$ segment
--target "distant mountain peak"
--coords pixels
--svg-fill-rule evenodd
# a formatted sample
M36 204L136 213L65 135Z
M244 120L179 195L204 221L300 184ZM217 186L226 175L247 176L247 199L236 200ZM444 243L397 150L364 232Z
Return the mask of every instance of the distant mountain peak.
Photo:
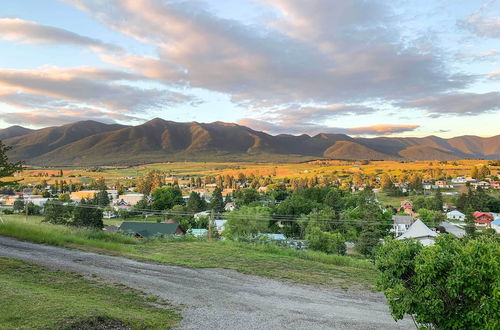
M379 137L375 138L353 138L343 134L320 133L312 137L306 134L299 135L281 134L275 136L233 123L219 121L211 123L183 122L168 121L161 118L155 118L140 125L134 126L125 126L117 124L107 124L91 120L37 130L30 130L17 125L0 131L0 139L13 147L8 156L15 160L24 160L33 165L126 165L180 160L213 161L228 161L275 160L286 161L287 156L300 157L307 159L327 158L332 159L369 159L374 160L391 159L448 160L462 158L474 158L495 159L500 158L500 135L488 138L473 136L464 136L447 139L431 136L420 138Z

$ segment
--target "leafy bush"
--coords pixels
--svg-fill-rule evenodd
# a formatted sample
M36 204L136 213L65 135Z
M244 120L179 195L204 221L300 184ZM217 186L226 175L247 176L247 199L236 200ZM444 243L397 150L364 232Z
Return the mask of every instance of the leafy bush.
M482 235L476 238L458 239L451 235L442 235L437 238L433 246L423 247L419 242L411 240L389 240L377 251L376 266L380 272L378 286L385 294L393 317L397 320L403 318L408 313L421 327L441 329L500 329L500 241L497 235Z
M326 232L322 231L320 227L316 226L310 226L312 227L307 229L306 240L312 250L321 251L326 253L333 254L344 255L346 252L346 247L344 239L340 233Z

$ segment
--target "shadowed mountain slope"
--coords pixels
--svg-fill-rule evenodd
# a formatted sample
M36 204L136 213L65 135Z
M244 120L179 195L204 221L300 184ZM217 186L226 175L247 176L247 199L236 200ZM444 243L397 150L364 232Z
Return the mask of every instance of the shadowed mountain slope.
M0 129L0 140L3 140L15 137L26 135L34 132L34 130L15 125L4 129Z
M197 161L281 161L318 158L379 160L383 159L438 160L465 158L500 158L500 135L488 138L473 136L464 136L447 139L432 136L421 138L354 138L341 134L319 134L315 136L302 135L298 136L283 134L274 136L240 125L222 122L206 123L190 122L186 123L169 121L157 118L137 126L110 125L92 121L84 121L57 127L51 127L35 131L26 131L25 135L6 138L4 142L14 147L9 156L14 160L25 160L32 165L102 165L121 164L126 165L155 162L192 160ZM21 127L16 130L22 133Z

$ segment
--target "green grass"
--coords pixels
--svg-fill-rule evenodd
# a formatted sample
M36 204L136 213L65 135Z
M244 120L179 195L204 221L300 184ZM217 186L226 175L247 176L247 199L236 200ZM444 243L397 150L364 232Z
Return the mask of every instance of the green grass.
M195 240L160 240L156 239L140 240L115 233L111 233L60 226L42 223L31 223L9 218L0 228L0 235L15 237L23 240L122 256L139 260L165 263L197 268L223 268L235 270L247 274L258 275L275 279L348 288L373 289L376 275L376 270L369 261L346 256L328 255L324 253L312 251L301 251L269 245L259 245L226 241L218 241L210 242Z
M167 329L176 325L181 318L166 302L144 296L138 291L119 285L109 284L83 278L82 276L67 272L47 270L35 265L11 259L0 257L0 329L94 329L98 324L111 323L126 325L134 329Z

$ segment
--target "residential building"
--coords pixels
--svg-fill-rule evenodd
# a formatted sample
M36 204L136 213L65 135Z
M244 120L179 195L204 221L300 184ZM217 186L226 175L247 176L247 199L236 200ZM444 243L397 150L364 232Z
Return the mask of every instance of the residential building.
M125 232L133 233L135 237L140 238L147 238L157 236L184 235L186 232L178 223L174 222L167 223L141 222L123 222L120 226L119 230Z
M500 217L496 218L491 224L491 228L495 230L498 233L500 233Z
M426 246L433 245L435 237L437 237L438 234L430 229L420 220L416 220L405 233L395 239L399 240L408 239L413 239L419 241L422 245Z
M139 193L135 193L133 194L127 194L119 195L117 199L120 201L120 200L127 204L131 206L135 206L139 201L144 199L144 194Z
M393 223L393 227L392 231L394 232L395 237L398 237L407 231L409 227L413 224L413 217L410 215L393 215L392 217Z
M465 221L466 215L461 212L457 210L454 210L447 213L447 218L448 220L452 220Z
M91 199L95 197L95 195L99 192L96 190L80 190L82 191L72 192L71 191L70 198L72 200L78 202L82 199Z
M493 221L493 216L492 214L488 212L483 212L477 211L473 213L473 215L475 219L475 224L478 229L484 229L491 228L491 224Z

